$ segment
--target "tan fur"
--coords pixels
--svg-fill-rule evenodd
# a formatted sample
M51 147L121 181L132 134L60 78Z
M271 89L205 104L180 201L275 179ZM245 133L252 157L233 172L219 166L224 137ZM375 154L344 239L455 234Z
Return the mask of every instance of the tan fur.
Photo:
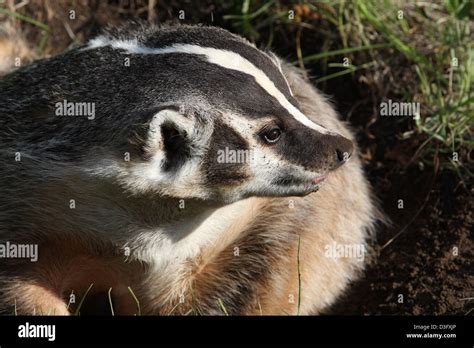
M329 258L324 256L324 247L334 241L340 244L365 244L376 215L370 196L369 188L362 171L360 162L355 155L345 166L330 175L326 183L319 192L305 197L259 199L259 204L255 212L254 226L242 223L240 236L236 238L235 228L219 241L221 246L204 251L199 263L197 275L192 275L204 291L227 281L221 274L220 269L225 268L234 257L233 250L245 238L259 233L257 221L267 221L271 224L275 234L275 244L287 253L268 267L273 267L269 284L261 284L260 295L249 314L296 314L299 293L301 295L300 314L318 313L335 301L347 286L350 281L356 279L363 268L364 262L347 258ZM337 119L337 115L323 97L312 88L296 71L286 68L285 71L291 87L305 114L331 129L336 129L342 134L353 139L349 130ZM297 259L298 238L300 238L300 267L302 286L299 290ZM222 246L227 243L228 247L221 252ZM200 297L211 295L204 293ZM187 292L183 287L182 292Z
M320 313L336 300L363 269L364 263L351 258L330 258L325 256L325 247L331 243L365 245L377 214L356 152L347 164L331 173L319 192L303 197L271 198L250 198L222 209L222 214L231 212L234 216L219 224L230 223L230 227L226 228L201 248L196 256L175 263L169 262L155 269L150 265L126 259L116 245L111 245L87 231L90 226L80 226L73 231L53 220L49 225L50 231L40 231L50 236L48 240L41 240L41 260L35 264L20 264L6 268L6 273L14 276L2 279L3 288L0 301L3 307L16 305L20 314L68 314L67 299L73 290L79 300L89 286L94 282L93 293L104 294L112 287L116 314L201 314L222 314L227 311L231 314L297 314L315 314ZM64 197L79 197L78 207L93 212L91 226L97 230L106 225L110 228L123 226L127 221L107 208L107 200L101 201L100 191L108 189L101 186L89 191L81 187L81 182L78 178L70 187L45 187L43 197L48 197L41 209L55 209L53 214L75 214L57 202ZM283 65L283 70L303 113L324 126L352 139L352 134L338 118L331 106L295 69ZM147 211L138 201L133 214ZM140 301L138 306L128 291L129 286ZM110 221L103 221L104 217L110 217ZM299 284L299 271L301 275L301 288ZM19 268L21 277L17 276Z
M15 27L8 22L0 24L0 76L5 74L21 66L25 65L36 57L34 51L28 46L27 41L13 28Z

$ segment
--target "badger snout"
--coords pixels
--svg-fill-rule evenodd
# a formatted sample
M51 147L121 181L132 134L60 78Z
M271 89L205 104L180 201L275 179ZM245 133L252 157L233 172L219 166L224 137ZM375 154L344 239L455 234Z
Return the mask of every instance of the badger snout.
M306 138L301 140L301 154L297 155L306 170L317 174L321 175L338 168L349 160L354 150L354 146L352 141L336 133L330 132L322 134L317 132L310 132Z
M338 135L323 135L327 138L322 141L325 145L326 149L326 153L328 168L329 170L333 170L339 167L347 161L351 156L353 152L354 148L353 142L346 138L342 136Z
M273 172L275 176L270 180L271 188L266 190L265 194L269 195L286 196L284 195L303 196L319 190L328 177L328 173L343 165L351 156L354 150L354 146L352 141L340 135L330 131L323 132L310 129L305 129L299 128L297 132L290 132L282 137L281 143L278 143L273 149L283 157L277 166L277 170Z

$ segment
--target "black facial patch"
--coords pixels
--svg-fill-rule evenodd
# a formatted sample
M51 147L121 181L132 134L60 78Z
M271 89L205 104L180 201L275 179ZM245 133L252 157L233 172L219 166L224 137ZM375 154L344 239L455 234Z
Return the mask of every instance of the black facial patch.
M298 164L309 170L314 169L320 166L327 155L327 150L322 135L317 132L306 127L295 124L285 132L278 143L274 147L275 151L289 161L289 162Z
M301 184L301 182L297 182L291 175L292 174L285 174L287 175L279 174L282 176L275 178L276 179L272 180L272 184L280 186L285 186L296 185Z
M145 47L157 48L169 46L176 44L188 44L225 50L237 53L252 63L259 69L263 71L275 85L288 99L291 95L288 85L280 70L272 59L268 55L254 47L244 40L223 29L215 27L207 27L179 26L181 27L164 28L152 34L148 34L142 43Z
M180 53L159 55L155 54L129 54L123 50L108 46L95 49L85 50L78 48L70 50L58 56L43 60L19 69L0 80L0 121L3 143L38 143L41 148L41 154L45 153L44 141L54 140L48 146L57 147L57 151L51 148L51 153L61 155L63 161L86 155L97 146L108 152L115 153L121 158L124 152L130 152L132 161L138 158L144 161L147 154L142 151L146 134L145 127L155 111L164 105L192 103L193 98L205 101L217 110L232 110L248 119L282 115L284 110L277 100L269 95L255 80L253 76L208 62L203 56ZM244 41L224 30L185 26L181 28L155 30L129 31L114 34L120 41L138 37L139 43L149 47L168 46L179 42L226 49L239 53L266 73L284 95L289 95L289 91L285 92L286 84L281 74L270 58ZM59 117L54 115L54 104L62 100L95 104L96 115L92 121L84 117ZM50 115L50 123L31 117L31 112L42 106L46 108L45 115ZM168 158L167 168L171 168L179 161ZM180 159L186 156L186 151L179 149ZM130 58L130 66L124 66L124 58ZM30 139L32 134L41 134L40 139Z
M271 147L279 156L283 157L286 161L300 165L309 171L322 171L335 168L342 163L339 157L339 153L352 152L352 143L348 140L339 135L323 134L317 131L307 127L294 120L287 118L286 121L285 129L279 141Z
M275 98L268 94L255 80L253 76L239 71L224 68L218 65L208 62L203 56L180 53L173 53L164 55L142 55L134 58L140 65L146 67L146 76L154 76L155 80L161 80L157 88L170 87L163 93L168 93L172 87L176 94L192 93L201 95L217 109L235 110L245 118L261 118L282 113L286 111ZM160 77L165 71L169 76ZM144 80L150 77L143 76ZM135 74L141 74L141 70ZM153 79L150 83L156 83Z
M166 171L170 171L178 169L181 166L188 160L191 158L191 145L189 141L185 132L178 129L174 124L170 123L165 123L161 125L161 131L166 159L163 165L163 169Z
M248 176L245 169L248 165L247 163L233 163L232 157L225 156L229 154L235 154L239 151L242 153L249 153L248 143L237 133L230 127L220 121L216 121L214 125L214 129L208 151L205 156L203 164L203 170L208 186L221 185L234 185L242 183ZM219 160L224 158L224 162Z
M177 111L180 109L174 105L165 105L167 104L156 107L146 110L140 110L128 113L128 118L132 120L136 120L136 124L131 125L129 132L122 142L117 144L117 153L122 154L128 151L131 155L131 160L138 158L144 161L148 161L152 158L154 154L147 151L147 141L149 130L149 123L152 119L154 115L165 109Z

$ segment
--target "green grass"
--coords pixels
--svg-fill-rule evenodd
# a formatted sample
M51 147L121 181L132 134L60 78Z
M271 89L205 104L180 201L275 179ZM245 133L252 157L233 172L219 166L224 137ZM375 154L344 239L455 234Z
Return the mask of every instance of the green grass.
M137 306L137 312L136 316L141 316L141 308L140 303L137 297L133 291L130 286L127 288L135 302Z
M79 316L80 314L80 310L83 304L85 299L89 293L92 288L94 284L92 283L88 288L84 294L81 298L80 302L76 309L74 313L75 316Z
M273 1L244 1L240 10L236 7L235 14L225 16L233 28L260 46L270 46L277 31L293 34L295 63L302 67L309 63L319 62L323 69L338 67L334 62L341 62L343 57L348 57L351 63L347 66L339 66L340 70L319 76L312 82L321 83L351 74L356 79L361 76L372 76L384 70L397 80L389 92L397 97L396 101L420 103L421 117L410 119L411 125L415 131L412 136L419 136L422 141L416 154L427 164L433 164L435 156L443 169L455 170L462 174L472 175L465 163L468 159L467 152L473 145L474 119L472 85L474 52L472 43L473 17L472 1L466 0L451 0L430 2L382 0L329 0L316 2L294 1L287 2ZM314 46L314 52L305 47L305 55L301 49L301 35L313 35L321 39L322 44ZM295 17L290 20L288 11L294 11ZM385 86L374 86L381 91ZM305 16L298 8L307 11ZM374 100L375 106L382 100ZM458 67L452 64L457 59ZM457 152L459 160L454 161Z
M299 235L298 239L297 256L297 265L298 285L298 294L297 311L296 315L300 315L301 298L302 288L301 268L300 267L300 250L301 238Z
M402 91L411 101L420 102L422 115L414 120L418 133L426 135L426 140L419 149L418 153L432 159L435 152L439 154L440 163L443 168L460 169L461 162L452 160L454 152L459 152L462 147L473 147L472 135L474 116L471 81L474 73L473 66L473 53L471 26L469 21L470 1L451 0L440 3L434 3L428 8L415 6L403 11L403 19L393 15L399 10L392 1L360 1L355 2L352 11L356 11L362 25L371 27L380 39L385 40L393 46L397 53L403 55L416 72L415 83L408 85L409 89ZM457 67L453 64L457 59Z
M111 312L111 315L114 316L115 316L115 312L113 306L113 302L111 294L112 290L112 288L109 288L108 293L108 299Z
M2 13L14 18L16 18L28 23L36 26L49 33L51 33L51 30L49 26L43 23L32 18L28 17L16 12L12 12L7 9L3 7L0 7L0 13Z
M90 292L94 284L92 283L85 292L80 301L74 313L75 316L80 316L80 311L84 302L86 298ZM140 316L141 314L141 310L140 303L137 297L130 286L127 288L131 296L134 300L137 306L137 312L134 316ZM107 292L107 297L110 310L112 316L115 316L115 311L113 305L112 292L112 288L108 288L110 289ZM15 305L15 309L16 311L16 307ZM68 306L69 308L69 303Z
M220 310L221 308L222 313L226 316L230 316L229 315L226 308L225 307L223 302L220 298L217 300Z
M14 18L30 24L39 28L42 30L42 35L39 41L36 46L36 52L41 55L44 51L46 45L52 33L51 28L47 25L39 21L29 17L17 12L10 12L7 8L1 7L0 3L0 14L3 14L11 18Z

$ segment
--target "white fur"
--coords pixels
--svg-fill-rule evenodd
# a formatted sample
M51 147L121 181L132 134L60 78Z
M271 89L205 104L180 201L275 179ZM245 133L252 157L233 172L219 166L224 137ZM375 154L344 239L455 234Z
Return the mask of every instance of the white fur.
M231 51L188 44L176 44L168 47L158 48L152 48L140 46L136 40L109 40L103 37L99 37L90 41L86 49L91 49L99 47L108 46L118 49L122 49L131 54L158 54L183 53L201 55L205 56L209 62L228 69L239 71L254 77L255 81L269 94L275 98L295 119L304 125L317 131L324 134L332 133L325 128L320 126L313 122L305 115L287 100L283 94L262 70L258 69L255 65L237 53Z
M173 263L178 269L185 260L195 258L204 248L210 248L222 238L222 234L229 230L233 225L239 223L240 216L248 210L252 208L245 199L217 209L208 210L203 212L210 215L202 220L199 215L195 218L191 218L185 221L163 226L155 229L143 230L135 235L126 245L133 249L132 258L151 263L155 269L165 267Z
M282 167L293 170L294 173L299 173L300 176L306 176L308 183L315 177L324 173L317 173L305 170L302 166L289 162L283 157L278 155L267 147L261 145L252 137L244 136L254 133L254 129L259 128L261 124L265 124L272 119L261 119L250 121L239 115L231 114L224 114L223 119L226 124L241 134L246 140L253 155L252 159L248 164L250 172L254 178L239 186L237 192L230 190L226 193L229 200L239 199L240 195L250 192L268 193L269 189L275 193L280 192L282 188L268 184L272 178L278 177Z
M135 187L133 188L145 191L151 187L160 187L167 194L174 194L173 190L185 190L192 187L193 193L202 198L208 198L204 192L198 192L199 183L202 179L198 172L201 165L201 151L205 150L213 129L212 125L208 123L207 127L197 127L195 119L190 115L185 117L175 110L165 109L154 115L149 127L147 139L147 151L153 155L150 161L137 164L129 168L129 172L123 176L127 183ZM194 145L193 148L195 152L190 160L186 161L177 172L164 173L162 167L165 157L160 129L161 125L167 121L171 122L178 127L186 132Z

